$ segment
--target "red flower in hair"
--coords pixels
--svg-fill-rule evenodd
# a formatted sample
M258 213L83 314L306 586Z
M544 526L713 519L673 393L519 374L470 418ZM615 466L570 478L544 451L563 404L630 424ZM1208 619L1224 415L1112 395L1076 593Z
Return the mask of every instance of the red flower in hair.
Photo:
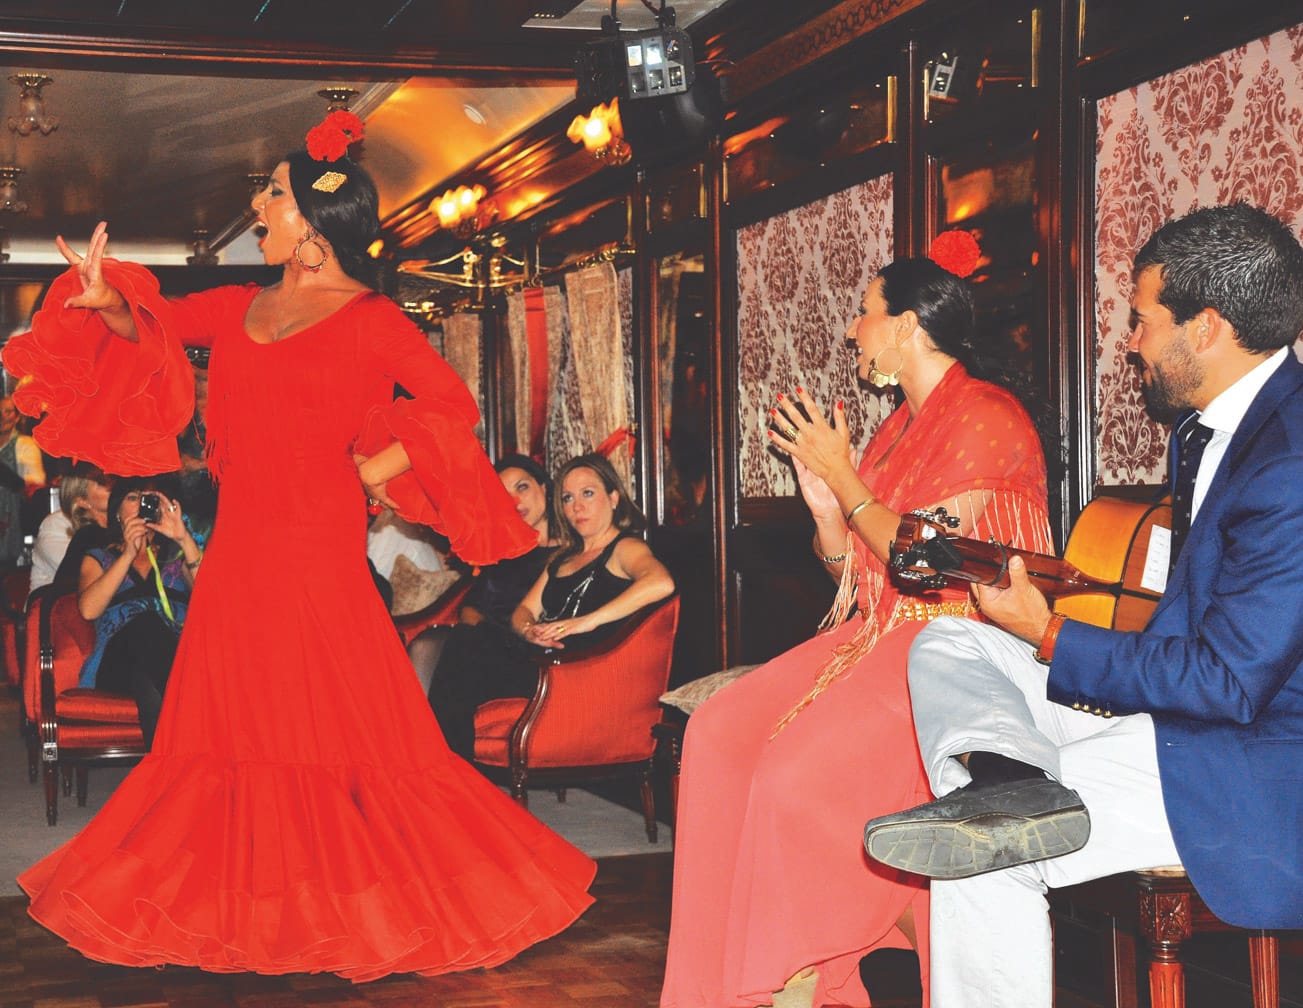
M934 239L929 252L929 257L942 268L962 278L970 276L976 268L981 256L981 249L975 238L967 231L956 229L943 232Z
M362 120L355 114L347 110L340 109L332 112L319 124L311 129L306 136L306 148L312 158L319 161L334 161L344 156L351 144L363 139L364 127Z

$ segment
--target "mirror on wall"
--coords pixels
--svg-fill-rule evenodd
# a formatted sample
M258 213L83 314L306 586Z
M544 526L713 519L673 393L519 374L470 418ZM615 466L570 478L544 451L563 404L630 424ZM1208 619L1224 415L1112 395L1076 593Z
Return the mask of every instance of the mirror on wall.
M1043 335L1036 334L1036 270L1039 264L1036 223L1037 200L1035 142L1031 135L1023 137L1001 137L958 153L933 159L935 233L956 227L970 232L977 239L983 253L972 279L979 327L998 342L1004 340L1024 366L1035 388L1046 390L1048 379L1048 354Z
M657 260L657 293L656 346L660 396L659 406L663 444L662 524L670 527L709 526L710 410L710 330L703 254L678 253Z

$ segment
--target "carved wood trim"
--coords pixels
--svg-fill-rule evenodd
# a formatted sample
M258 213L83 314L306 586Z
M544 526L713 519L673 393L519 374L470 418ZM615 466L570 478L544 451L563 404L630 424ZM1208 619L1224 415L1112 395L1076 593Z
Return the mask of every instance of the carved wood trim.
M729 103L735 103L771 81L778 79L825 56L846 44L880 27L889 21L922 4L925 0L846 0L833 9L811 20L789 35L766 46L742 62L727 75Z

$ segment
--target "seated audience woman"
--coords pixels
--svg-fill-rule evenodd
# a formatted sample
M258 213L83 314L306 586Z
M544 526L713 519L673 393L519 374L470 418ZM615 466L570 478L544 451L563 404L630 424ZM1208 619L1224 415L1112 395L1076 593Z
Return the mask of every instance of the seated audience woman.
M158 481L150 478L127 478L116 482L108 502L110 546L91 549L82 562L78 605L81 615L95 624L95 646L82 667L79 685L133 696L136 701L146 745L151 747L192 585L203 554L186 527L178 502L158 491ZM151 503L158 513L155 518L148 513Z
M864 819L926 800L929 792L916 746L906 679L907 650L926 621L941 613L977 617L963 588L907 597L890 581L885 563L903 511L941 505L961 520L958 534L1049 551L1045 468L1038 433L1018 400L1005 386L1004 362L1016 360L977 339L971 288L965 280L926 258L895 260L869 283L846 337L858 359L858 377L879 389L899 385L905 401L880 425L855 466L844 407L839 401L828 416L799 388L794 399L778 395L769 438L791 460L816 528L813 550L841 587L824 632L724 688L691 714L686 731L677 819L672 923L661 1008L728 1008L769 1004L867 1006L904 993L884 988L918 952L926 964L926 881L866 861L860 839Z
M473 757L475 709L492 698L532 696L538 681L533 659L545 648L578 647L600 641L614 632L623 621L641 609L672 594L675 586L669 573L637 535L645 526L645 518L630 499L612 465L602 456L591 454L574 458L560 470L554 491L555 510L560 517L561 547L515 609L507 627L484 619L449 641L431 684L430 701L451 749L468 758Z
M100 531L108 527L108 501L112 483L98 467L79 461L59 482L60 510L53 512L41 522L34 544L30 576L30 592L52 583L76 533L84 527L92 526Z
M506 559L482 569L474 579L459 611L457 625L429 627L408 644L408 652L423 688L427 693L447 641L462 634L478 635L466 628L487 621L507 628L514 609L541 574L556 545L552 530L551 481L543 467L531 458L518 454L508 454L497 461L495 467L521 518L538 534L536 547L518 557ZM463 679L464 673L450 667L443 673L455 680Z

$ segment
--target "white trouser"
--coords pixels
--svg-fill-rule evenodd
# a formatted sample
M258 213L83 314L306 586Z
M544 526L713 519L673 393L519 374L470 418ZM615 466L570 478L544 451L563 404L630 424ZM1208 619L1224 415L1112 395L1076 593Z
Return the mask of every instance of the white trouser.
M1151 718L1142 714L1105 719L1050 702L1045 698L1047 670L1033 659L1031 646L994 627L968 620L941 617L916 639L910 654L909 683L920 748L934 793L940 796L969 782L968 772L953 756L972 751L994 752L1036 766L1079 793L1091 817L1089 843L1072 854L960 880L931 882L931 1003L934 1008L1051 1008L1053 997L1051 937L1046 890L1134 869L1179 864L1163 805Z

